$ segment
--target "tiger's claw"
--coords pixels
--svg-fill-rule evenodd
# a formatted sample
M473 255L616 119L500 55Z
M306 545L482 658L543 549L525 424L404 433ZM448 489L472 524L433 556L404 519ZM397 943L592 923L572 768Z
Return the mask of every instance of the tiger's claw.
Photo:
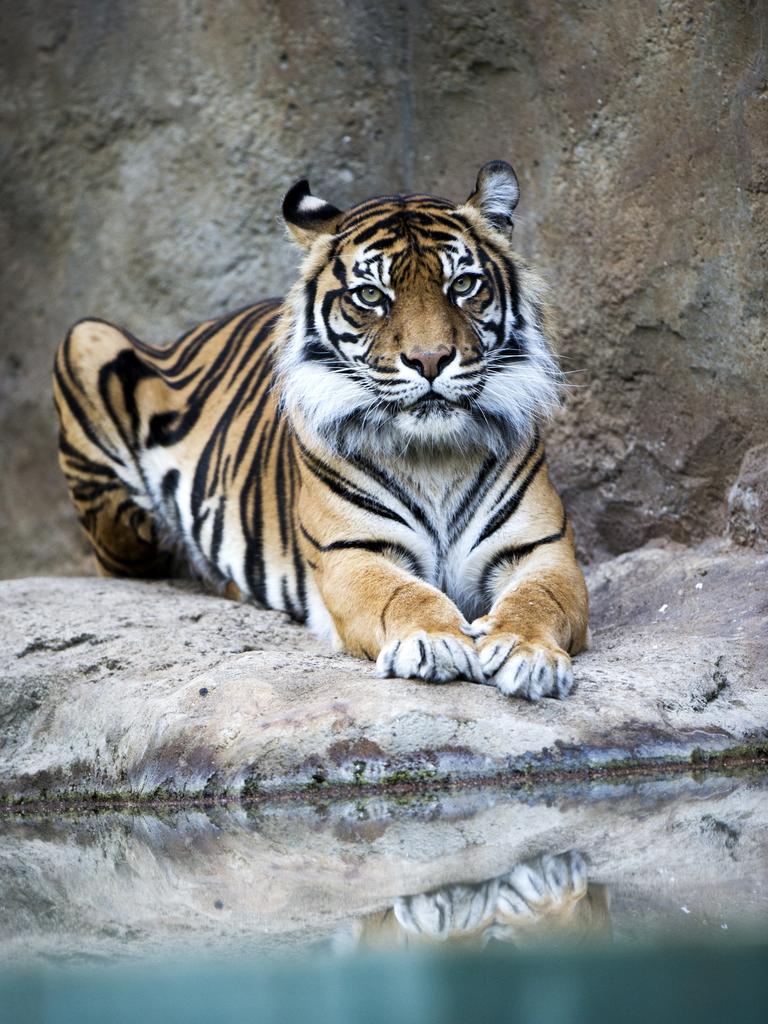
M567 653L558 647L519 641L516 636L508 635L500 637L492 637L480 648L479 658L486 680L497 687L504 695L521 697L536 702L543 697L565 698L573 688L573 675L570 658Z
M416 678L431 682L447 682L451 680L461 678L480 683L486 682L476 649L452 634L431 634L421 629L405 638L392 641L381 650L376 663L376 676L383 677Z

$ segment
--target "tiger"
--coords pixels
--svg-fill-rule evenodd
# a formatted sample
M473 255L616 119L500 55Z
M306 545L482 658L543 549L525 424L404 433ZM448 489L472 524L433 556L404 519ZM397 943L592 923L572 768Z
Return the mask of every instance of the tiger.
M390 906L357 919L334 934L331 940L332 950L341 954L368 949L407 948L443 944L465 948L484 948L494 940L522 948L538 942L610 941L612 934L609 893L605 884L589 881L587 863L580 851L572 849L560 854L546 852L517 863L504 873L481 882L458 882L413 895L398 896Z
M585 649L589 602L570 523L548 473L540 430L561 398L563 378L552 350L553 322L541 282L511 246L519 182L509 163L494 160L480 169L473 192L463 205L422 193L377 196L343 211L313 194L305 178L288 190L281 207L287 230L302 251L298 279L283 299L266 299L198 325L165 347L150 346L120 327L92 317L72 326L55 355L54 396L60 424L59 459L77 515L103 574L149 579L187 572L222 593L287 613L344 652L375 662L375 675L440 683L459 679L494 686L506 696L563 698L574 687L571 656Z

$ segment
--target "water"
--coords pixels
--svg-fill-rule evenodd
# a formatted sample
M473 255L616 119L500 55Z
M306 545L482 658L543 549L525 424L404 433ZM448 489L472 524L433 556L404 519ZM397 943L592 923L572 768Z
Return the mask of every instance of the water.
M353 799L324 800L321 789L312 801L206 808L8 815L0 821L0 956L5 966L107 964L249 956L282 960L310 950L338 959L358 958L372 950L462 949L531 951L589 945L641 948L660 941L702 939L726 946L764 932L768 917L768 779L762 775L708 775L514 789L483 788L421 793L408 798L358 795Z

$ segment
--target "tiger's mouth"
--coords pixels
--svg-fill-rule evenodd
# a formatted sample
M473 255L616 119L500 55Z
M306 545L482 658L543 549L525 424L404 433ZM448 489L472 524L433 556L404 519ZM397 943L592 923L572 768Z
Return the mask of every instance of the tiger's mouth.
M402 408L403 412L409 413L419 419L430 417L447 417L469 409L469 402L465 399L450 399L434 391L430 391L415 402Z
M472 403L469 398L461 396L448 398L433 389L414 400L394 400L384 401L379 405L379 409L396 418L403 415L419 419L430 418L434 419L451 417L461 412L472 412Z

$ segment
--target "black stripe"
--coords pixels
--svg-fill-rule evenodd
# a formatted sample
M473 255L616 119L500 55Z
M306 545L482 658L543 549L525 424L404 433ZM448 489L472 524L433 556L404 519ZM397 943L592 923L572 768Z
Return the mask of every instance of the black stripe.
M362 455L358 454L350 454L347 458L350 463L375 480L388 491L393 494L396 498L414 517L427 531L433 539L437 539L437 532L434 526L427 517L425 512L399 483L394 477L380 469Z
M211 548L209 557L218 570L218 559L223 538L224 517L226 502L226 498L223 494L220 498L214 517L212 532Z
M69 443L62 432L59 438L59 452L66 457L67 468L73 473L83 473L93 476L112 478L117 476L113 468L103 463L95 462L82 452Z
M402 209L396 209L392 213L376 219L373 224L357 233L352 239L352 244L359 245L369 240L380 231L393 228L397 229L401 222L403 215Z
M426 575L417 557L403 545L392 541L363 539L333 541L328 544L323 545L310 535L304 526L300 523L300 529L307 540L318 550L322 552L327 552L335 550L350 550L355 549L364 550L376 554L381 554L386 557L391 554L398 555L409 563L410 569L415 575L423 577Z
M311 472L334 493L351 504L380 517L392 520L410 528L408 523L399 514L385 506L374 497L354 484L327 464L315 456L297 439L298 447L304 463Z
M252 369L251 360L264 342L270 340L271 333L279 318L279 314L277 314L262 322L249 344L242 354L239 362L232 372L231 379L236 381L240 375L246 372L250 373ZM258 355L258 363L265 359L269 360L271 350L267 349ZM236 352L235 344L238 339L234 334L228 341L225 347L231 348Z
M490 600L489 586L491 573L506 563L518 562L539 547L560 541L565 537L568 516L564 515L561 529L557 532L526 544L509 546L498 551L487 564L483 570L480 579L479 588L481 593L486 600Z
M117 453L113 452L93 430L88 416L85 412L73 393L60 368L57 363L55 370L55 378L73 417L89 441L107 457L121 466L126 466L125 461ZM68 375L82 393L83 390L70 364L70 357L69 348L71 336L71 331L64 342L61 350L62 356Z
M116 476L114 480L109 482L95 481L82 481L78 478L73 480L67 476L73 498L77 501L92 501L107 493L124 489L122 483Z
M309 335L303 346L301 355L302 361L313 362L324 362L335 366L339 364L339 359L337 353L332 350L321 341L317 334L313 334Z
M263 428L267 433L267 437L263 454L263 460L264 466L268 462L271 454L275 439L281 427L285 422L278 413L273 420L266 419L263 424Z
M244 320L233 333L212 366L207 370L200 387L190 395L184 413L168 412L155 414L150 421L145 447L168 446L178 443L196 424L212 392L219 387L228 368L227 364L236 358L238 348L248 330L254 325L257 315L251 315ZM260 325L242 356L233 379L244 370L246 362L257 353L262 343L271 332L276 318L272 317ZM233 414L248 387L250 373L241 385L230 406ZM257 357L257 364L263 361L270 364L268 347Z
M233 405L239 405L248 387L253 385L246 401L242 403L243 407L250 402L261 387L262 392L246 424L241 428L242 434L234 459L233 473L237 473L252 441L254 435L259 429L264 408L271 395L271 380L267 380L268 375L273 369L272 350L266 350L263 365L258 368L252 376L248 375L242 383L233 401Z
M472 551L492 534L513 515L519 506L528 488L544 463L546 453L542 452L526 475L516 492L509 497L497 510L491 518L473 546ZM519 473L520 466L513 476L513 481ZM521 465L526 465L524 461Z
M288 433L283 422L275 462L275 472L274 481L281 549L283 555L286 554L288 543L288 514L286 488L286 449ZM270 433L270 439L267 447L271 448L274 428ZM269 450L265 454L265 463L269 457Z
M251 486L243 485L240 494L240 516L241 526L246 545L245 564L244 569L249 588L255 599L266 606L266 578L263 536L262 507L262 475L260 471L262 450L266 434L261 434L247 472L246 481ZM249 499L253 506L249 511Z
M540 437L538 427L534 428L530 445L522 459L517 465L514 471L496 500L497 507L518 479L538 448L540 441Z
M503 469L503 465L498 465L495 456L489 456L483 464L474 479L467 488L453 516L449 534L449 543L455 540L464 529L467 522L498 478Z
M296 586L296 593L299 607L300 617L299 621L305 622L307 617L306 580L306 570L295 527L295 516L291 516L292 528L290 532L292 556ZM296 509L299 478L299 472L296 463L295 447L289 444L286 449L286 455L288 463L289 502L292 512ZM290 427L286 425L286 434L289 434Z
M262 308L248 306L213 322L207 325L203 324L184 335L170 346L163 349L157 349L134 340L134 346L150 358L160 374L165 378L171 388L176 386L172 381L178 380L193 360L208 342L229 328L227 332L228 337L241 329L243 324L258 319L264 312ZM176 356L176 361L168 365L162 365L170 356ZM241 321L234 328L230 327L239 317Z

